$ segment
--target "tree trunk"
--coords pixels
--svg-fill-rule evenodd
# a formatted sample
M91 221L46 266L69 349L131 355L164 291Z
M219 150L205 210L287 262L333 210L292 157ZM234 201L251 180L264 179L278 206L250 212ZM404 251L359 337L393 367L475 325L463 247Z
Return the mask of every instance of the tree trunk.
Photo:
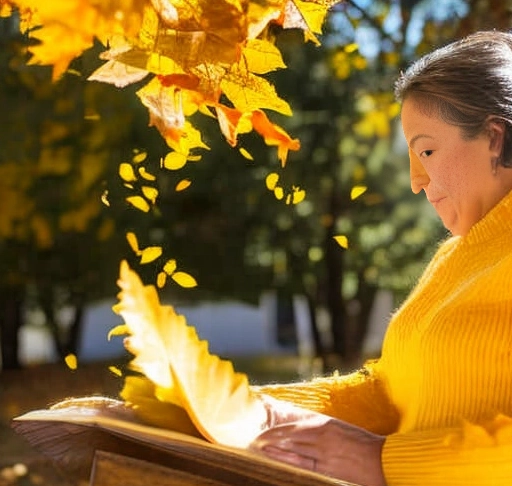
M3 287L0 291L0 348L1 354L2 370L9 370L22 368L19 358L19 334L22 324L22 309L24 298L24 291L23 287L15 286L17 287Z

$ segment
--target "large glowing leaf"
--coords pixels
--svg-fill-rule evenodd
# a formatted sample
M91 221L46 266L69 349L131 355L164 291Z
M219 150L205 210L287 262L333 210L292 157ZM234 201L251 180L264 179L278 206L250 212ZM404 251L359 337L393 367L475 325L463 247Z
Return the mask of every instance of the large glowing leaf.
M252 392L245 374L235 372L232 363L209 353L207 342L199 339L194 328L187 325L185 318L177 314L171 306L161 306L154 286L144 286L138 276L124 261L121 265L119 283L120 289L119 302L113 309L122 316L130 333L126 346L135 356L132 365L160 387L167 388L174 386L179 390L179 399L191 420L202 435L210 441L232 446L245 447L260 433L267 418L265 407Z

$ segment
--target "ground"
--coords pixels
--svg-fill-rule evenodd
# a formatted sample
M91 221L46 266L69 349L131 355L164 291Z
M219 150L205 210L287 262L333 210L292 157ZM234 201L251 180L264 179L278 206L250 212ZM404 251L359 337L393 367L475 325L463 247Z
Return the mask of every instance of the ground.
M73 372L63 364L48 364L33 366L23 370L0 372L0 486L71 486L72 484L67 478L63 477L50 461L33 449L19 436L12 431L10 425L11 419L28 411L45 408L53 403L72 396L103 395L117 398L122 384L122 379L113 374L109 369L109 363L82 364ZM299 378L298 371L300 364L295 357L270 358L262 360L236 360L234 368L247 373L251 382L256 384L274 381L287 381Z
M117 397L122 383L121 379L108 370L108 365L104 363L81 365L76 371L72 371L62 364L48 364L33 366L24 370L0 372L0 486L69 486L69 483L46 458L34 450L20 437L11 430L10 425L11 418L32 410L45 408L52 403L71 396L82 396L92 394L98 394Z

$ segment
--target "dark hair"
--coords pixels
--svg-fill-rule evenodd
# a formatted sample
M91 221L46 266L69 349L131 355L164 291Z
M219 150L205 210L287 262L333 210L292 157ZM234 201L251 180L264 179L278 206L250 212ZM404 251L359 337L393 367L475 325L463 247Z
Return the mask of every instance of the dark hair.
M400 76L395 85L395 95L398 101L403 101L410 96L421 103L421 107L428 114L432 113L438 115L446 122L460 127L465 137L469 139L474 138L485 130L490 117L503 124L505 128L504 144L499 163L507 167L512 167L512 33L498 31L480 31L438 49L416 61Z

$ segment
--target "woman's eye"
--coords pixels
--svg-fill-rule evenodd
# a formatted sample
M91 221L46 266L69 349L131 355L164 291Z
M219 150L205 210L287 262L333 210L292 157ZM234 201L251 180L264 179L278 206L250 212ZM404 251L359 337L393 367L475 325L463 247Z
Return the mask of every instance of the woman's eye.
M420 156L428 157L432 155L433 151L434 150L425 150L420 153Z

